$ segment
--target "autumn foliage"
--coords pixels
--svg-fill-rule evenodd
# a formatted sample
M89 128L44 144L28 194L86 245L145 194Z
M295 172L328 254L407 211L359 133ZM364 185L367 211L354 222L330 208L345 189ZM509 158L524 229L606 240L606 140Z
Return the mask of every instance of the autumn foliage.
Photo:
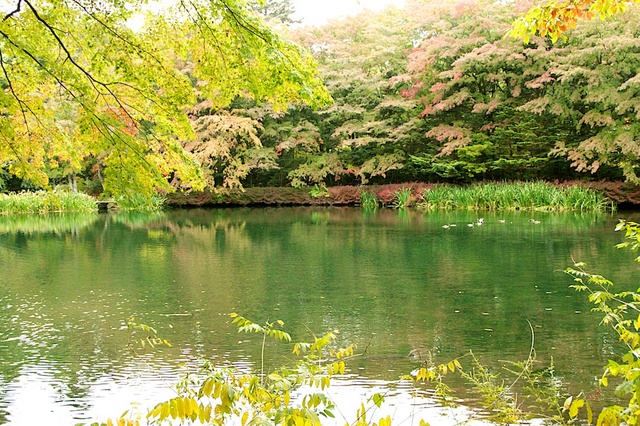
M177 41L159 37L168 24L159 19L138 42L142 45L156 39L161 47L175 47L175 55L164 60L181 80L141 80L144 75L122 75L138 83L164 87L155 97L168 93L173 115L167 116L124 86L120 88L130 105L118 105L110 97L97 112L110 133L101 133L96 123L87 122L69 99L40 105L56 128L49 145L40 126L30 126L32 144L1 145L0 188L16 190L15 183L35 186L77 180L111 193L127 193L132 186L144 192L201 189L205 183L209 192L242 188L291 186L302 188L392 184L414 181L460 183L488 180L570 180L639 182L640 134L640 50L636 34L640 33L640 13L634 5L606 0L576 0L533 7L527 0L506 4L477 0L408 1L404 9L390 8L330 22L321 27L286 28L287 12L275 0L252 12L241 7L244 18L261 30L264 38L247 38L251 44L235 50L237 36L215 28L219 50L187 49L195 43L188 28L176 28ZM295 61L305 75L297 73L277 51ZM220 24L241 32L226 14ZM23 119L18 103L14 105L12 121ZM278 29L267 28L257 14ZM583 19L595 17L613 17L605 21ZM104 59L118 58L118 52L110 52ZM17 20L17 15L8 17L6 26ZM19 158L31 159L26 168Z

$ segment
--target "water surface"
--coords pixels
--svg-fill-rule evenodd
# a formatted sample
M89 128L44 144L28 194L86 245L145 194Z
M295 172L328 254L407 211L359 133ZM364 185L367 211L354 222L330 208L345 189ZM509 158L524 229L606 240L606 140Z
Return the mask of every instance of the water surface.
M616 338L602 326L583 295L570 290L571 278L561 272L573 259L588 262L589 268L614 280L619 288L634 288L638 265L631 262L633 255L613 248L623 237L613 231L617 218L631 215L534 214L540 224L529 223L532 214L484 214L484 226L467 227L481 216L466 212L449 213L383 210L369 213L350 208L271 208L173 211L153 214L0 216L0 423L28 425L46 421L61 425L95 421L119 414L136 400L143 407L172 394L170 387L177 377L205 359L254 371L259 368L260 338L237 333L226 314L234 311L259 322L282 319L295 341L312 339L311 334L338 329L340 343L355 343L364 354L348 364L348 375L332 390L338 399L350 394L355 400L376 390L388 391L393 414L410 418L416 413L441 418L437 399L412 400L407 389L388 390L389 382L419 366L419 360L448 361L472 350L485 363L499 370L504 361L524 360L530 352L533 327L537 358L544 364L553 358L557 374L568 392L595 394L601 367L617 348ZM155 327L174 347L132 352L130 333L123 327L129 317ZM291 363L290 347L269 343L267 368Z

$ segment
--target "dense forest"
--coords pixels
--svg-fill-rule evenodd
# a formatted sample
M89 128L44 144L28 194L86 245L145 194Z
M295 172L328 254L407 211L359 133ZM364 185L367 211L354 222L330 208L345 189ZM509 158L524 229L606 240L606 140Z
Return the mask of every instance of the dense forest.
M534 37L527 42L504 37L514 19L532 5L516 3L498 5L488 2L409 2L404 10L389 9L379 13L367 13L318 28L296 29L293 38L316 54L320 73L336 103L319 111L297 107L277 117L264 108L234 110L236 114L254 117L262 127L255 133L265 147L273 148L276 170L253 169L245 183L251 185L291 185L418 181L468 182L473 180L550 179L636 179L638 140L636 87L639 53L637 10L633 10L613 21L583 23L565 39L553 44L548 38Z
M533 5L525 1L495 3L487 1L408 0L404 8L362 13L318 27L303 27L292 18L294 10L289 0L272 0L258 3L214 2L207 10L197 2L176 12L194 19L168 18L169 14L149 17L145 26L135 31L121 22L133 12L115 2L104 10L92 3L76 2L79 7L17 2L18 8L4 16L0 56L3 111L0 144L0 192L63 186L96 195L149 194L160 191L271 186L337 185L418 181L464 183L480 180L638 180L639 114L640 12L634 7L610 20L582 22L565 37L527 36L526 42L506 36L516 18ZM209 18L221 23L215 28L206 25ZM84 27L85 38L74 37Z

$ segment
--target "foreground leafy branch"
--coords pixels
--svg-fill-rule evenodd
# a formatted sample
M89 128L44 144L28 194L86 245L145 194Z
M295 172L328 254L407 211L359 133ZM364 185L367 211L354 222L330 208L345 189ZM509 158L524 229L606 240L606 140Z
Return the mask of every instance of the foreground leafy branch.
M354 344L343 348L335 346L338 331L331 331L319 336L314 335L312 341L293 343L292 352L298 356L298 362L292 367L283 368L264 374L264 352L267 338L286 343L292 342L291 336L282 329L284 323L279 320L259 324L237 314L230 315L239 332L262 335L261 366L260 374L245 373L233 368L220 368L206 362L199 373L186 375L174 388L176 395L168 400L160 402L147 413L126 413L101 425L127 425L136 426L145 422L152 425L167 423L221 425L225 424L308 426L322 424L330 419L331 423L340 422L336 415L344 416L328 392L333 378L345 374L347 360L363 354L356 354ZM442 404L455 406L452 389L444 382L450 374L457 373L467 382L471 391L479 396L486 411L482 418L500 424L509 424L533 418L543 419L556 424L565 424L575 418L584 400L566 400L564 406L559 402L560 384L553 376L553 366L538 371L534 370L535 356L533 345L526 362L508 364L507 372L516 378L508 381L482 364L472 353L446 363L436 365L428 361L398 380L411 383L413 396L420 389L431 388ZM390 426L395 420L388 415L375 416L386 400L386 392L373 394L356 409L355 420L342 419L345 425L360 426ZM130 319L128 326L133 332L146 334L147 338L135 339L142 346L170 345L167 341L158 337L155 329ZM462 358L470 358L469 369L463 369ZM525 393L521 396L516 390L516 384ZM429 426L423 418L419 426Z
M593 310L603 314L602 324L609 326L618 334L620 341L627 350L618 361L610 359L600 380L600 386L607 387L610 379L616 379L615 395L626 401L626 405L614 405L606 407L599 414L597 420L597 426L605 426L625 424L632 425L637 425L640 418L640 290L630 291L612 292L613 283L605 277L585 271L583 263L576 263L573 268L569 268L565 271L573 277L576 283L572 287L578 291L588 293L588 298L594 305ZM640 227L638 223L622 221L616 226L616 231L624 231L626 241L619 244L617 248L627 248L635 252L640 248ZM591 423L592 413L588 403L582 399L574 399L571 406L572 414L577 414L577 410L583 406L587 409L588 422ZM640 263L640 256L634 260Z
M638 3L638 1L627 2L618 0L570 0L562 2L551 1L532 8L513 23L513 27L509 33L510 37L522 39L527 44L531 37L537 34L541 36L549 36L554 43L567 31L574 28L580 19L589 20L598 17L603 20L626 11L629 3Z

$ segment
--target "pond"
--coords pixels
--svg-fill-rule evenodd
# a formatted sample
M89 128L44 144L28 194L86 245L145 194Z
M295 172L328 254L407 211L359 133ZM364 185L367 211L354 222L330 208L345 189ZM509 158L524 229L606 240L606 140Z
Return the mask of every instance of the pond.
M143 214L20 216L0 216L0 424L23 425L88 423L119 415L133 403L144 409L172 395L171 384L205 360L255 371L260 369L260 337L238 333L227 315L234 311L257 322L281 319L295 341L309 341L313 334L339 329L339 343L355 343L364 354L347 363L348 371L331 390L333 396L348 405L342 408L347 420L355 414L355 403L377 391L387 392L392 417L454 424L465 412L446 409L426 390L424 398L415 398L402 386L391 389L390 384L420 365L417 359L446 362L472 351L485 363L500 372L505 362L526 360L534 337L536 354L542 368L553 359L557 376L566 392L595 395L602 367L617 348L616 337L599 323L601 317L591 312L585 296L569 288L573 280L561 271L575 260L587 262L589 268L614 280L619 288L635 288L638 267L630 253L613 248L623 237L613 230L618 218L639 219L623 212L612 215L520 213L491 214L381 210L372 213L352 208L209 209ZM156 328L173 346L131 351L131 336L124 326L130 317ZM267 346L267 369L291 363L290 346L270 342ZM461 391L459 398L473 408L473 397Z

